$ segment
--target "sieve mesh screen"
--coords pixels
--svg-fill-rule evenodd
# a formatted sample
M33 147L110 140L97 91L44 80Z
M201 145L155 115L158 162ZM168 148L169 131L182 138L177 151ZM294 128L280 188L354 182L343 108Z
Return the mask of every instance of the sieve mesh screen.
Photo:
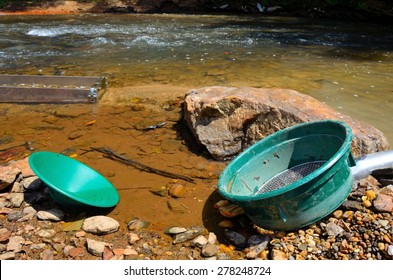
M307 162L287 169L271 178L261 186L255 194L258 194L270 192L274 190L282 188L303 178L319 168L327 161L314 161L312 162Z

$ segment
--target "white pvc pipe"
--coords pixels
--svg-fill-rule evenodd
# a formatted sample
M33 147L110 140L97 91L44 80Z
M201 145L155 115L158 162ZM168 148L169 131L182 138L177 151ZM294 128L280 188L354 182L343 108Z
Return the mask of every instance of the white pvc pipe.
M351 168L352 175L355 181L366 177L376 170L382 169L393 168L393 149L388 151L384 151L378 152L372 154L368 154L360 158L356 159L356 166L352 167Z

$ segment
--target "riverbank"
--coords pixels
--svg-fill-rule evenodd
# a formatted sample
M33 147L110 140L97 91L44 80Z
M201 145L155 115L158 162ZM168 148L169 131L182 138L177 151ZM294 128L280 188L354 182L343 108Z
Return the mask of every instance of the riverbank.
M97 1L75 1L71 0L59 1L34 1L23 4L19 2L15 4L10 1L0 6L0 15L50 15L69 14L92 13L195 13L207 14L209 13L222 14L260 14L264 16L290 16L312 18L325 18L345 20L357 20L374 22L393 22L393 7L389 4L382 1L370 1L370 3L359 3L358 6L351 7L331 2L310 4L287 1L283 1L285 5L280 5L281 1L272 1L271 6L264 6L260 2L251 1L240 3L236 1L200 1L196 0L182 1L166 1L162 0L152 1L125 1L119 0Z

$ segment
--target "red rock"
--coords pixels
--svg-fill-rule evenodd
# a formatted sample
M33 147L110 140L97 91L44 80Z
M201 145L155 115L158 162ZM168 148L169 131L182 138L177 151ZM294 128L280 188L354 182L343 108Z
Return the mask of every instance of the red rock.
M115 255L113 251L109 248L106 245L103 252L103 260L109 260Z
M113 251L114 254L118 256L121 255L125 254L124 253L124 249L122 248L114 248Z
M77 248L73 248L69 250L68 255L73 258L80 256L84 256L86 254L86 250L84 248L80 247L75 247Z
M376 198L373 203L373 205L376 210L380 212L392 212L393 210L393 197L389 195L380 193Z
M10 162L10 166L15 167L13 168L17 168L23 173L21 174L25 177L28 177L35 176L35 174L30 167L29 163L28 162L28 158L24 158L24 159L12 162L11 164Z

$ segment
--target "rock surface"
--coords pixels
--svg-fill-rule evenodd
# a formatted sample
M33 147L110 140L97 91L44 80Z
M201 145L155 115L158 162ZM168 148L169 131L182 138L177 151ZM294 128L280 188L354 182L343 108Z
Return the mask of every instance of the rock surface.
M106 234L114 232L118 230L120 226L118 221L117 221L112 218L104 216L94 216L89 218L88 218L83 222L82 229L87 232L89 232L95 234Z
M311 97L290 89L274 89L245 87L240 88L216 86L190 90L187 94L184 104L184 117L190 129L200 144L204 145L214 159L223 160L233 157L244 149L261 139L277 131L303 122L329 119L343 121L349 125L353 132L353 141L351 149L354 156L357 157L362 155L389 149L388 139L376 128L339 113L328 106Z

